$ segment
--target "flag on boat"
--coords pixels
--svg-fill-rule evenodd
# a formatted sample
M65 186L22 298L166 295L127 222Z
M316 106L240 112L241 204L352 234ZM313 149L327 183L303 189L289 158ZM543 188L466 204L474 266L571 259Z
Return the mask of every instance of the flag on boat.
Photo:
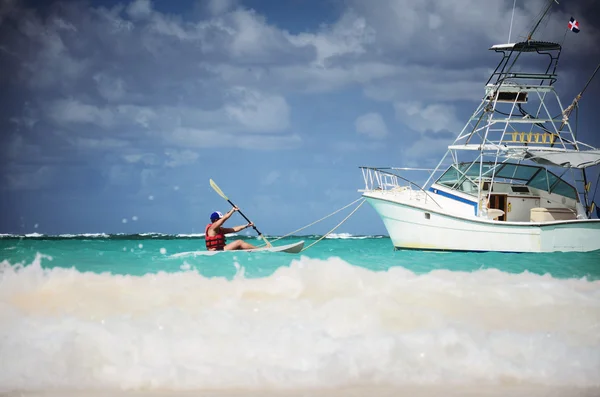
M579 22L577 21L572 17L571 16L568 26L570 30L576 33L579 33L580 29L579 28Z

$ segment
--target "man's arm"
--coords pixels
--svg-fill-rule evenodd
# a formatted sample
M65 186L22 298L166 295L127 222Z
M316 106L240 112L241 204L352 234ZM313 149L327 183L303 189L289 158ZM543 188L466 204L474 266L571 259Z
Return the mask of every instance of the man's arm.
M224 234L238 232L247 228L253 226L253 223L249 223L245 225L241 225L230 228L221 228L221 229Z
M226 213L223 217L215 222L209 227L209 231L214 231L223 225L226 220L230 218L233 213L234 212L238 210L238 208L237 207L233 207L230 211ZM222 228L225 234L226 233L228 233L224 231L227 230L226 228Z

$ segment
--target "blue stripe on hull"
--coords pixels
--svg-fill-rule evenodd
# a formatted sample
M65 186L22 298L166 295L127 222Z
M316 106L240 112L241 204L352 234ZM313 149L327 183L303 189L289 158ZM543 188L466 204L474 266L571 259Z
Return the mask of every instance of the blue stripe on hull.
M429 189L432 193L437 194L444 197L470 205L474 207L474 214L477 215L477 203L476 201L474 202L456 195L440 190L430 187Z

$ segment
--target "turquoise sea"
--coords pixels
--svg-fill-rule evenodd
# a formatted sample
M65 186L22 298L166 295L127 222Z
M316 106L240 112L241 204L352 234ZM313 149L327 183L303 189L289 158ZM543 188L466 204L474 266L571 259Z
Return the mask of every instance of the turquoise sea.
M275 245L304 240L306 245L315 244L299 254L226 252L212 257L193 254L205 248L201 235L148 235L1 235L0 249L0 392L86 393L104 391L110 394L136 392L205 395L419 395L551 395L553 390L570 395L600 395L600 252L539 254L453 253L394 250L388 236L297 236L276 240ZM253 237L231 236L248 240L258 246L263 241Z

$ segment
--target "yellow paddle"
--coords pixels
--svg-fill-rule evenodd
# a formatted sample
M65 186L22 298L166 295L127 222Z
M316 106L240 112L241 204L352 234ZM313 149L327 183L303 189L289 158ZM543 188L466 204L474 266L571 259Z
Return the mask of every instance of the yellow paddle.
M210 184L213 189L222 197L226 200L234 207L236 207L216 184L211 178L210 180ZM264 240L268 247L272 247L271 243L267 240L257 228L253 225L254 230L257 232L260 237ZM248 223L253 223L242 213L241 209L237 211L245 218Z

